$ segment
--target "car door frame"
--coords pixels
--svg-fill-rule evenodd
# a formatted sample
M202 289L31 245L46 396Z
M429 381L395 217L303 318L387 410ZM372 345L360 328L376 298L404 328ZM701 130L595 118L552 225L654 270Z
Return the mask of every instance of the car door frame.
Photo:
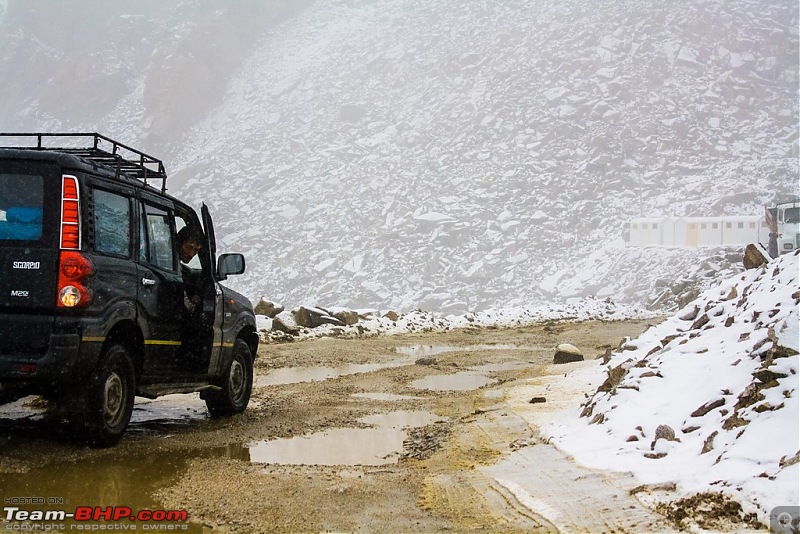
M144 365L143 378L146 382L170 382L176 380L176 374L180 374L181 350L183 330L183 282L179 268L175 242L174 205L172 201L145 191L140 191L136 200L138 247L135 255L138 285L137 295L138 311L137 315L138 323L143 334ZM169 226L172 256L172 267L168 269L154 264L142 253L149 247L150 231L147 225L147 208L163 211Z
M217 271L216 256L216 241L213 223L208 206L204 202L201 206L201 217L206 240L205 249L207 254L206 259L209 263L213 279L214 288L213 333L213 339L208 370L209 376L216 376L223 372L225 363L222 357L225 346L223 335L224 312L225 306L224 295L219 283L219 275Z

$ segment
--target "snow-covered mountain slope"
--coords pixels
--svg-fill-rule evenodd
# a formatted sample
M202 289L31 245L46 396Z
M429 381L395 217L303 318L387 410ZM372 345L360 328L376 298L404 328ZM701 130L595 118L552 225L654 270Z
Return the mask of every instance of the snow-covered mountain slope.
M578 372L602 374L601 384L580 410L546 428L545 433L580 462L598 468L632 471L646 483L677 482L683 492L724 492L741 503L746 513L756 512L761 522L769 525L769 513L774 507L796 504L800 498L798 485L800 444L798 440L800 349L798 306L800 302L800 253L795 252L761 267L738 274L709 289L670 318L633 340L611 357L604 372L596 368L583 368Z
M263 296L286 303L459 312L595 295L648 306L662 295L658 285L674 286L713 254L723 258L740 250L625 249L620 239L623 225L633 216L759 214L765 205L798 194L798 4L789 0L639 2L518 0L506 1L322 0L299 3L265 2L257 13L198 2L121 4L119 13L94 23L105 31L86 32L79 47L39 18L27 25L47 4L10 1L4 20L6 32L0 66L5 77L25 66L0 110L1 129L98 129L164 158L173 176L172 192L212 206L223 247L247 254L248 272L230 283L253 299ZM20 58L45 57L42 71ZM55 82L85 71L66 88ZM678 297L659 304L677 307Z

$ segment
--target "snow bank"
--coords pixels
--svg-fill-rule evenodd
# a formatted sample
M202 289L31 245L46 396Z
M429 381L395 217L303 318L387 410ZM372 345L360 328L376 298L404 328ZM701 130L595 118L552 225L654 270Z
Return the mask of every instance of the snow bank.
M796 505L800 502L798 453L800 449L798 391L798 301L798 252L776 259L763 267L741 273L708 290L665 322L651 328L612 356L605 369L581 368L588 383L603 383L582 407L545 426L542 431L554 444L588 467L632 472L645 483L676 482L682 492L723 492L739 502L746 513L755 512L763 523L769 524L769 511L776 506Z

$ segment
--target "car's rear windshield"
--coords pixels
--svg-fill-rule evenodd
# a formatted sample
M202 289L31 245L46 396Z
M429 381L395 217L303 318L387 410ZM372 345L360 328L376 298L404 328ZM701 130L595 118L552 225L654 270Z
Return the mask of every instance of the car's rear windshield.
M17 174L0 172L0 240L17 241L33 241L41 239L43 234L44 177L38 174Z

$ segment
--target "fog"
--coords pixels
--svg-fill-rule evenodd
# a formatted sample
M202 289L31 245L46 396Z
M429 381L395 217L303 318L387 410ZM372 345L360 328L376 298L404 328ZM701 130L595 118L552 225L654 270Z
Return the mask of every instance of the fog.
M622 230L631 217L757 215L768 205L798 194L798 3L790 0L724 2L440 1L393 0L220 2L106 1L66 2L10 0L3 6L0 65L5 92L0 107L2 131L97 131L163 159L171 176L169 191L196 204L209 203L224 247L247 254L248 272L230 283L254 300L261 296L286 303L454 311L592 296L648 305L662 293L708 270L734 268L736 249L644 249L624 245Z

